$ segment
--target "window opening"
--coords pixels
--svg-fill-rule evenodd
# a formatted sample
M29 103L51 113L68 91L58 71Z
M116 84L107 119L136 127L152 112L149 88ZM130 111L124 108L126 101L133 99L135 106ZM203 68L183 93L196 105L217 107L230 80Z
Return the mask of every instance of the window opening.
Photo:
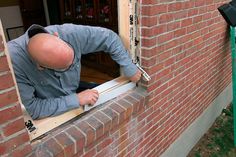
M122 77L117 78L109 81L102 82L101 81L102 85L95 87L99 92L99 99L95 106L87 106L83 109L82 107L65 113L55 117L49 117L44 119L38 120L34 120L29 116L24 107L18 94L19 101L22 106L25 121L25 125L29 133L31 141L32 140L53 129L58 126L79 115L85 111L89 110L97 105L99 105L119 95L135 87L135 84L130 82L126 78ZM98 20L101 24L105 24L115 20L116 22L115 26L113 31L118 32L118 28L119 29L119 33L125 45L129 50L129 44L131 43L130 36L135 36L133 35L127 36L130 32L129 22L130 18L129 11L129 5L136 4L131 2L118 0L119 5L115 3L110 3L114 1L101 0L101 4L105 10L110 8L104 8L108 4L116 8L116 13L115 19L111 13L109 15L109 19L108 19L107 11L98 10L94 15L99 17ZM76 20L70 17L76 17L77 20L85 18L85 22L88 21L86 15L86 11L81 11L79 6L86 6L85 2L96 2L95 1L76 0L78 1L71 1L68 3L66 3L66 7L61 7L66 10L64 17L65 21L63 23L67 20ZM6 49L6 54L9 61L12 72L13 72L12 66L10 61L8 53ZM72 4L78 4L77 9L76 13L74 8L73 10ZM98 7L97 5L86 5L88 6L94 6L94 8ZM107 75L111 79L117 76L113 76ZM61 0L60 4L65 1ZM119 21L119 28L118 26L118 19ZM91 71L92 74L95 71ZM136 0L133 1L137 3ZM119 12L119 17L117 16ZM117 13L117 9L119 10ZM88 69L85 70L89 71ZM4 42L6 45L5 41ZM108 95L113 95L111 96Z

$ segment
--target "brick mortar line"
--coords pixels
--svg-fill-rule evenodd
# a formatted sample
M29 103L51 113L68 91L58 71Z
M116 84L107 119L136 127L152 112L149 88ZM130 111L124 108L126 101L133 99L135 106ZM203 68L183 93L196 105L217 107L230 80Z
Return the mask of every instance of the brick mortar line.
M62 148L64 157L66 157L65 147L66 148L68 146L63 146L57 139L54 135L51 139L54 139L57 144ZM65 131L60 132L63 133Z
M76 145L76 140L68 133L67 133L66 129L65 131L63 131L69 138L69 140L70 138L72 142L73 140L74 146L74 154L73 152L74 156L77 152L78 153ZM68 129L67 128L67 130L68 130Z
M16 137L24 133L25 131L28 135L28 132L24 129L22 130L17 132L11 135L6 137L4 136L5 137L3 141L1 142L3 143L14 138L18 138Z
M145 140L144 137L145 134L148 130L144 132L138 136L138 139L136 138L134 139L137 139L128 145L127 144L127 148L129 146L137 140L138 140L142 139ZM137 145L132 148L134 149L132 149L128 152L127 153L131 152L132 151L138 147L138 145ZM142 127L137 130L138 131L139 131L144 127ZM152 122L150 120L150 122L145 125L147 125ZM144 147L143 145L142 149ZM145 121L144 119L143 121ZM134 136L135 136L135 135L134 134ZM151 136L151 135L150 134L150 136ZM130 137L131 139L131 136ZM141 142L142 142L142 141L141 140Z
M10 124L15 121L19 120L23 118L23 115L22 115L18 117L6 122L7 123L4 123L0 125L0 129L2 130L2 128L8 125L9 124ZM8 136L6 137L5 135L3 137L5 138L10 137ZM12 133L11 137L13 135ZM14 132L14 134L15 134L15 133Z
M200 37L195 38L188 42L183 43L167 50L167 51L171 51L180 46L182 46L193 41L193 40L201 37L203 36L198 36ZM187 51L192 48L195 47L196 47L201 44L204 42L202 42L196 45L193 45L193 46L186 49L182 50L183 52ZM154 56L148 57L143 57L141 58L147 59L151 59L155 57L159 57L157 56L163 53L165 52L163 52L161 53L160 53ZM207 39L208 40L203 41L205 42L212 41L212 38L214 38L218 35L216 35L212 37ZM163 43L159 45L154 47L154 48L158 48L158 47L163 45L168 43L166 42L164 43ZM200 49L199 49L195 51L199 51L207 47L207 45L206 45ZM211 43L211 45L214 45L218 40L216 41ZM167 41L170 42L178 39L174 38L173 40ZM218 45L215 45L217 46L210 48L212 49L216 47L218 47ZM144 50L150 50L152 49L148 49L144 48ZM177 54L176 55L172 55L172 56L168 58L170 58L177 55ZM161 63L160 61L158 64ZM155 66L154 64L152 67ZM166 61L168 59L167 57ZM162 60L163 62L165 61L163 60ZM185 36L180 36L183 37ZM208 33L210 33L209 31Z
M0 90L0 95L10 91L14 89L16 89L15 86L2 90Z
M19 105L18 102L13 102L15 103L9 104L6 106L0 108L0 111L2 111L6 109L11 109L9 108L15 107Z
M85 148L87 145L87 134L84 133L80 128L73 124L72 126L73 126L84 135L85 139L83 140L85 140L84 145ZM83 150L83 149L82 148L82 150Z
M110 109L117 114L118 118L117 116L118 126L120 123L120 119L119 121L120 117L120 113L117 112L117 111L110 107L109 109ZM113 121L112 119L112 123L113 125Z
M22 145L18 146L16 150L18 149L22 149L23 150L22 148L26 147L26 146L31 144L29 143L25 143ZM10 153L12 154L15 150Z
M206 15L210 13L212 13L215 11L204 12L206 13L197 14L192 16L182 17L181 18L173 16L173 19L167 22L162 22L161 24L159 20L157 20L157 25L147 26L146 26L141 22L142 20L141 18L151 18L149 19L156 17L158 19L159 19L161 15L166 14L175 14L181 11L183 10L180 10L180 11L172 12L168 12L154 15L148 16L149 15L144 16L140 16L140 21L141 25L140 23L140 28L152 28L156 26L164 24L163 25L167 24L165 25L175 22L180 22L184 20L191 19L196 18L194 17L202 16ZM204 20L200 20L202 21L206 21L206 22L218 17L218 16L214 17ZM193 23L195 24L199 23L198 21L197 23Z
M101 123L102 123L103 127L103 136L105 133L105 124L97 118L94 116L92 116L92 117Z
M87 120L83 121L85 122L94 130L94 134L95 138L94 141L98 140L97 139L97 137L96 130L97 132L96 128L94 128ZM86 136L87 138L87 135Z
M11 71L10 70L6 71L0 72L0 77L8 74L11 74Z
M169 22L162 23L160 24L159 22L159 25L155 25L151 27L148 27L140 25L140 30L145 29L154 29L154 28L159 26L160 25L166 25L171 24L176 22L180 22L184 20L189 19L188 17L186 18L182 18L177 20L173 20ZM213 20L218 17L213 17L207 20L202 20L196 23L193 23L190 25L182 27L180 26L179 28L188 28L197 24L204 23L208 22L208 21ZM167 33L174 32L176 30L178 30L178 28L173 30L166 32L162 33L155 36L151 36L153 37L157 37ZM201 29L208 28L206 27L210 28L210 26L216 24L220 24L221 22L222 21L216 22L215 22L210 25L207 26ZM142 30L140 33L140 37L143 38L145 37L143 36L142 35ZM199 31L201 30L197 30L195 31ZM194 18L193 16L192 19ZM215 30L214 28L213 30ZM193 33L192 31L191 33Z
M0 53L0 57L1 57L5 56L5 52L3 51L1 52Z
M129 104L130 106L131 104L131 117L134 112L134 104L129 102L128 100L124 99L123 100Z

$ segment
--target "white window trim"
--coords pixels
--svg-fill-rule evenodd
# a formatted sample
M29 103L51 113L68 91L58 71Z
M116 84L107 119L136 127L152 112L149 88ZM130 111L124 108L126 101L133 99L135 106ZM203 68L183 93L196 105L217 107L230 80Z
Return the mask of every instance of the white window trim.
M26 110L22 102L20 97L19 92L14 75L13 76L13 78L16 86L18 97L18 99L22 107L24 118L25 123L27 127L26 127L29 133L30 139L31 140L32 140L59 126L86 111L88 111L93 108L106 102L134 88L135 88L136 84L131 82L126 78L122 76L119 77L113 80L107 82L96 87L95 88L99 93L99 98L95 105L91 106L86 105L84 108L81 107L77 109L72 110L58 116L45 118L40 120L33 120L29 115ZM127 50L128 49L131 53L132 58L133 60L135 55L134 52L136 51L130 50L131 48L132 40L130 40L130 35L126 35L131 33L130 32L130 17L129 19L130 10L129 1L118 0L118 11L119 35L121 38ZM7 48L6 47L5 51L12 74L13 74L13 69L12 66ZM0 30L2 35L3 34L3 30L1 26ZM4 38L4 42L6 46L6 44L5 37ZM1 20L0 22L0 27L1 25ZM130 0L133 1L137 1L135 0Z

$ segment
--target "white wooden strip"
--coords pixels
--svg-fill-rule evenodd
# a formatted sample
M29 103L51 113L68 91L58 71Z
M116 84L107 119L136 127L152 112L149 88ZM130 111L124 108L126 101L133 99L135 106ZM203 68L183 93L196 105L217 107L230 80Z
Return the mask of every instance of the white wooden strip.
M119 87L116 88L112 90L106 92L99 95L99 99L98 100L93 106L87 105L85 105L84 111L88 111L89 110L106 102L126 92L129 90L133 89L136 85L135 83L131 82L129 83L128 83Z
M37 130L30 134L30 139L32 140L38 137L55 128L70 120L84 112L81 106L80 108L76 109L66 112L65 113L58 116L45 118L40 120L34 120L34 122L37 128Z
M129 50L130 50L129 47L130 43L129 34L129 1L127 0L119 0L117 1L118 5L118 23L119 35L121 38L126 49Z

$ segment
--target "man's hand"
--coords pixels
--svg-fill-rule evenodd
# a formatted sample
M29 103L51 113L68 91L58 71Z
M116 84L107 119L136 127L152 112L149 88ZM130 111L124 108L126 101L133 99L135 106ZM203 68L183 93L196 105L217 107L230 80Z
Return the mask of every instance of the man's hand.
M128 79L132 80L131 81L135 83L139 81L141 77L142 73L139 69L138 69L136 73Z
M79 103L81 106L88 105L94 105L98 99L99 95L98 91L93 89L89 89L84 91L83 91L77 94L78 100L79 98Z

